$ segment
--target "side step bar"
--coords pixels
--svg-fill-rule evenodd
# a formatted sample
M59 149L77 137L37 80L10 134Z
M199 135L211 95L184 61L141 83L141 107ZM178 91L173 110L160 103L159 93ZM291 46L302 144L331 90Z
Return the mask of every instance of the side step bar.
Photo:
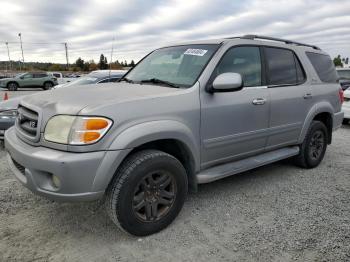
M262 154L237 161L210 168L201 172L196 175L197 181L200 184L207 183L246 171L269 164L274 162L294 156L298 154L300 150L298 146L290 147L280 149Z

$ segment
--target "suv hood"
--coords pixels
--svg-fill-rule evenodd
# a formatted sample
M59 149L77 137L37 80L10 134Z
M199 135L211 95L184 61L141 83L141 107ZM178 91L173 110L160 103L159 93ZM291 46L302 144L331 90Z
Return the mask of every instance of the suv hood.
M100 106L107 104L124 102L137 99L161 96L179 91L179 89L169 88L165 86L145 85L125 83L107 83L105 84L96 84L80 86L73 86L68 88L57 89L23 97L21 104L35 110L41 111L44 117L49 115L60 114L70 114L74 115L78 113L87 106L91 107Z

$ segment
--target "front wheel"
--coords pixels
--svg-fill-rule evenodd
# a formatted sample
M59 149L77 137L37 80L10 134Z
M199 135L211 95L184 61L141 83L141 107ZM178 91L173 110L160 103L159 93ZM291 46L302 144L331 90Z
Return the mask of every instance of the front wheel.
M326 151L328 139L328 132L326 126L322 122L318 121L312 121L307 134L303 142L300 147L300 151L299 155L295 157L296 164L302 167L307 168L313 168L318 166L323 159Z
M8 84L7 87L9 91L17 91L18 87L18 84L14 82L12 82Z
M52 82L45 82L44 85L43 89L45 90L49 90L54 86Z
M188 182L186 172L182 164L174 157L164 152L156 150L144 150L135 153L126 159L117 172L106 193L106 209L113 222L121 228L131 234L138 236L143 236L155 233L167 227L176 217L180 211L184 203L187 194L188 186Z

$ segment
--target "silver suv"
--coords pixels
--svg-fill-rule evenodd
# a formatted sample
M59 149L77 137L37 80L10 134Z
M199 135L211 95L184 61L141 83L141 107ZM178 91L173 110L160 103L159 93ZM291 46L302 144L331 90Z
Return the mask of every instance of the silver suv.
M184 203L188 190L196 191L198 184L210 182L283 159L293 158L296 164L305 168L315 168L323 159L327 146L332 140L332 131L340 127L343 119L341 108L343 96L331 58L317 47L281 39L251 35L241 37L193 42L156 49L144 58L117 83L95 86L74 87L67 91L62 89L25 97L20 103L15 126L5 133L5 143L11 168L20 182L35 193L57 200L74 201L104 199L107 211L114 222L127 232L141 236L157 232L169 225L179 213Z

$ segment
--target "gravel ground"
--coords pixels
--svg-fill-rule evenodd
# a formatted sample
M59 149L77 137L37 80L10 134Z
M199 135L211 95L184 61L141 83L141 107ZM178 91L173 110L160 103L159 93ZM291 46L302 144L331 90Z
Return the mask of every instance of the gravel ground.
M277 163L216 182L200 186L198 193L189 195L182 212L172 225L158 234L142 238L135 238L120 231L112 224L99 203L56 203L34 195L19 184L11 173L6 162L4 150L0 150L0 261L350 261L350 126L342 128L334 134L334 143L329 147L323 163L317 169L305 170L293 166L286 161Z

